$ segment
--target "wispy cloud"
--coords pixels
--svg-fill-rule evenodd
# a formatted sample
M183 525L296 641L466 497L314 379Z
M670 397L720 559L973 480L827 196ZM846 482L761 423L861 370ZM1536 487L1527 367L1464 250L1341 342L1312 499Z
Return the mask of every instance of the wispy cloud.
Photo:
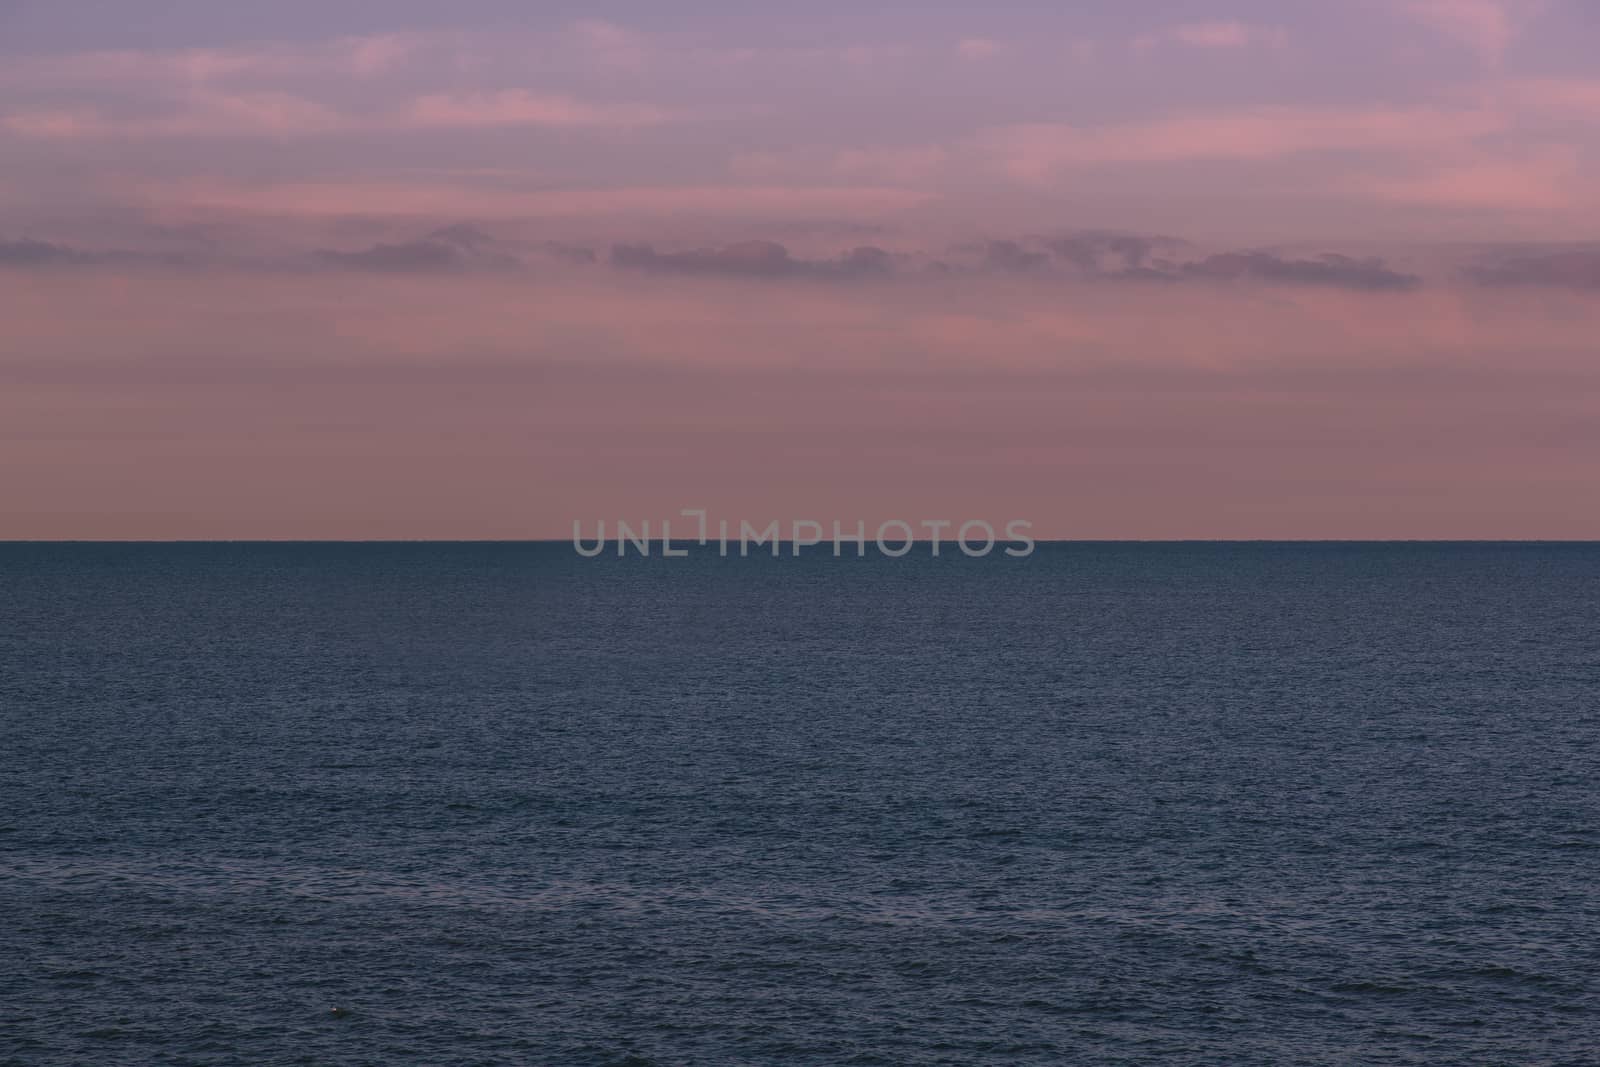
M235 93L192 91L161 115L117 115L100 108L18 110L0 117L0 127L18 136L45 139L167 138L172 137L311 136L342 132L523 126L581 128L628 128L681 120L688 117L653 105L586 101L567 95L515 89L484 93L443 93L420 96L394 111L372 112L340 111L316 101L280 92Z
M619 271L649 275L773 281L873 281L892 277L938 285L954 279L986 284L988 279L1008 278L1068 285L1080 283L1240 283L1369 291L1406 291L1420 286L1420 277L1392 268L1382 258L1326 252L1301 256L1253 248L1201 255L1186 241L1170 237L1092 230L1045 236L991 239L944 248L912 245L893 252L875 244L859 244L828 252L804 254L768 237L722 244L664 247L638 240L613 243L605 259ZM386 275L487 275L519 270L534 256L546 266L583 270L603 258L591 245L520 239L514 223L505 237L471 224L456 223L352 248L282 249L265 257L244 248L217 247L189 261L129 251L89 251L44 241L0 241L0 266L35 268L94 265L196 267L225 263L235 268L268 267L274 272L311 266Z
M598 71L641 66L648 52L644 37L607 23L586 20L563 29L513 35L511 42L481 33L393 33L306 42L268 42L204 49L102 51L19 57L0 67L7 105L0 108L0 129L17 136L47 139L140 138L267 135L276 137L366 130L490 126L628 127L670 121L683 113L662 104L590 99L567 89L506 85L508 70L527 70L529 57L556 58Z
M1399 8L1404 14L1430 27L1447 38L1473 51L1489 66L1501 66L1506 51L1527 21L1538 14L1542 6L1541 0L1407 0Z
M1497 209L1515 211L1558 211L1572 207L1590 186L1583 178L1576 153L1566 148L1548 148L1530 156L1507 158L1485 156L1454 163L1428 165L1415 172L1393 177L1360 177L1349 179L1346 187L1355 192L1386 201L1434 207Z
M1479 109L1379 108L1356 110L1320 110L1273 107L1237 112L1095 126L1032 124L1003 127L986 133L981 142L1005 172L1018 179L1042 182L1067 167L1114 163L1151 163L1209 160L1261 161L1314 152L1414 149L1420 145L1459 144L1503 129L1505 120L1493 111Z
M1503 227L1492 220L1481 236L1500 240L1522 225L1558 232L1562 209L1581 219L1578 183L1592 178L1600 86L1557 58L1539 70L1536 31L1531 0L1395 0L1340 12L1360 34L1329 40L1293 6L1210 3L1205 16L1155 21L1087 8L1070 18L940 16L863 35L771 33L753 22L688 19L652 30L605 20L537 20L499 32L470 23L423 32L11 57L0 70L0 152L6 156L6 197L31 221L78 201L134 209L143 188L205 173L217 182L201 194L249 200L252 176L270 172L285 176L262 195L291 214L347 201L350 214L429 214L426 204L490 203L492 215L552 209L560 215L661 210L664 233L679 210L720 218L773 205L771 221L826 217L859 221L938 200L952 241L965 232L1009 232L1047 201L1065 222L1183 228L1186 202L1220 215L1213 240L1287 241L1373 217L1370 233L1402 217L1390 204L1479 206L1541 212ZM1524 29L1529 47L1515 76L1462 72L1465 50L1432 46L1425 27L1496 62ZM1371 51L1372 77L1351 83L1341 50L1386 31L1395 45ZM1148 27L1149 62L1124 63L1133 21ZM93 155L118 150L119 173L90 173ZM1453 222L1416 212L1430 237ZM1162 201L1142 215L1139 196Z
M615 69L638 71L646 67L658 49L646 35L611 22L595 19L586 19L578 22L570 28L569 35L576 47L584 51L602 66Z
M1465 272L1468 277L1482 285L1500 287L1552 287L1582 290L1600 290L1600 249L1588 247L1530 256L1513 257L1469 267Z
M260 135L291 136L327 133L352 128L354 121L316 102L281 92L224 93L195 92L165 115L116 116L97 108L22 110L0 116L0 128L22 137L58 140Z
M395 243L379 243L354 251L318 249L315 256L325 265L349 269L387 273L498 271L515 269L523 266L519 259L502 248L500 242L478 228L462 223L435 230L420 239Z
M370 78L391 72L442 42L437 37L416 33L390 33L308 42L268 42L217 48L130 50L107 50L10 58L0 71L0 84L15 86L84 88L102 86L159 88L186 87L245 79L296 78L323 75L353 78Z
M762 180L796 180L869 182L911 186L928 181L952 160L952 150L940 145L900 146L801 149L737 154L730 162L730 171L742 178Z
M992 59L999 55L1003 50L1003 46L997 41L989 38L979 37L968 37L959 41L957 45L957 51L961 58L970 61L980 61Z
M1288 44L1288 31L1282 27L1264 25L1235 21L1210 21L1178 24L1156 33L1143 35L1134 40L1135 51L1148 51L1165 44L1201 49L1240 49L1252 47L1283 48Z
M684 116L654 105L597 103L554 94L541 94L519 89L494 92L435 94L417 98L403 114L402 124L439 127L508 126L640 126L672 121Z
M933 194L900 188L856 185L805 187L774 185L713 185L540 188L524 189L493 185L364 180L269 183L194 180L146 183L139 190L140 199L173 217L212 212L311 218L357 218L365 216L422 217L569 218L667 216L685 212L706 218L876 218L928 202Z
M87 257L73 249L53 243L25 239L17 241L0 240L0 266L27 267L47 266L85 261Z
M1380 258L1370 257L1360 259L1333 253L1310 259L1289 258L1268 252L1254 251L1218 254L1183 266L1181 272L1197 277L1228 280L1247 279L1298 285L1315 285L1374 292L1412 290L1421 285L1419 276L1394 270Z
M1600 121L1600 80L1542 78L1513 81L1507 88L1508 96L1518 105L1538 115L1594 121Z
M891 270L892 256L882 248L861 245L835 258L821 260L797 258L783 244L765 240L753 240L720 247L700 248L679 252L659 252L650 244L617 245L611 249L610 262L617 267L654 273L720 277L772 279L780 278L842 279L886 276Z

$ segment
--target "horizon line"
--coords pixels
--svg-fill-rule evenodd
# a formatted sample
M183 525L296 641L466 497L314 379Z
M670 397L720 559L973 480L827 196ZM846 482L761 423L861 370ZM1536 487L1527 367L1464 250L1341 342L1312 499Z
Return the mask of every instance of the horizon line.
M46 538L0 538L0 546L77 545L514 545L573 545L571 538ZM1394 544L1485 545L1600 545L1600 537L1580 538L1505 537L1501 538L1399 537L1344 538L1322 537L1276 538L1177 537L1170 538L1032 538L1035 545L1134 545L1225 544L1390 545ZM672 546L710 547L711 542L673 538ZM786 539L754 546L763 549L769 544L792 546L797 542ZM808 548L824 547L831 542L801 543ZM914 539L911 545L932 545L931 539ZM954 540L940 540L940 544L955 544ZM749 556L759 555L753 548Z

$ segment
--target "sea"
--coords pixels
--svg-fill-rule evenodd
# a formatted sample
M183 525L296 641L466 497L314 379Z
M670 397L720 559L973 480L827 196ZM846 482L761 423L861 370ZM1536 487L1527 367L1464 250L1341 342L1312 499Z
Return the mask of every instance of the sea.
M0 1063L11 1065L596 1065L1328 1064L1596 1065L1600 1047L1600 545L1567 543L1041 543L1029 557L910 554L583 558L570 543L0 544Z

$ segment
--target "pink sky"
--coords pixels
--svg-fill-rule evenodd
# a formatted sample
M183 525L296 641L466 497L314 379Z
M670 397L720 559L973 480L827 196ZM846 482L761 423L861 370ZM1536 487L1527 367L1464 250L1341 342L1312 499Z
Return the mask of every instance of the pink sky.
M1075 538L1600 538L1600 80L1593 67L1600 15L1582 0L1087 4L1050 14L1025 6L819 6L776 26L712 3L526 13L489 0L450 7L291 3L250 19L174 2L134 28L88 1L0 10L0 538L567 538L574 520L658 519L690 506L748 519L1030 518L1037 536Z

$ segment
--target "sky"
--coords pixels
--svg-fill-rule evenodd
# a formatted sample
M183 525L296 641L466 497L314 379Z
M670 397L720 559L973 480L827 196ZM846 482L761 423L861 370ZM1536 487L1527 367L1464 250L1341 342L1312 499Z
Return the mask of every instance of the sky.
M1585 0L1146 0L1140 3L682 3L160 2L0 0L0 539L569 538L574 522L658 520L695 507L737 520L1025 519L1053 538L1600 538L1600 7Z

